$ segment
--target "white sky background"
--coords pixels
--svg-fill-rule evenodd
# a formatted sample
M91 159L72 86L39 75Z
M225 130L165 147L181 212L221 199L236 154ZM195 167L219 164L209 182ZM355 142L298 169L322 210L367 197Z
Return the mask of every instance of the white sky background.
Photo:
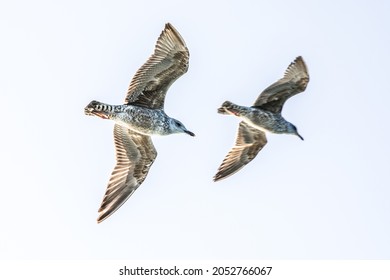
M390 228L389 127L390 3L386 1L179 1L3 1L0 5L0 94L2 135L0 139L1 187L1 204L0 259L347 259L390 259ZM117 105L123 102L130 79L152 53L156 41L166 22L171 22L185 39L191 55L189 71L173 85L167 95L165 112L184 123L188 129L196 133L195 139L184 134L152 138L159 154L144 183L119 211L101 224L96 224L97 212L115 161L112 131L113 123L84 115L83 109L93 99ZM263 89L281 77L289 63L301 54L308 65L311 80L305 92L288 100L282 115L297 126L305 141L286 135L271 135L267 145L249 165L228 179L214 184L212 177L235 140L238 119L217 114L216 109L225 99L244 105L251 105Z

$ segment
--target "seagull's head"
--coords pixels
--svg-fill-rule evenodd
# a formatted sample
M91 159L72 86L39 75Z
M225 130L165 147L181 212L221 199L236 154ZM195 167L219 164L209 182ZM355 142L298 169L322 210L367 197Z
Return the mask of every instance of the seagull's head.
M298 136L301 140L305 140L304 139L298 132L296 126L290 123L289 122L287 129L287 133L292 134Z
M186 128L181 122L177 120L172 118L171 121L171 127L172 133L185 133L191 136L195 136L196 135L192 132L186 129Z

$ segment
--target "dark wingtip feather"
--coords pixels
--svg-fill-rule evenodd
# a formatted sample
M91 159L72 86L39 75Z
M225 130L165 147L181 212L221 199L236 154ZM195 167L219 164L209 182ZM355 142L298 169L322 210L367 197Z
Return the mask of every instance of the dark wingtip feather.
M218 173L213 177L213 181L216 182L217 182L225 178L227 176L222 176L220 175L222 174Z

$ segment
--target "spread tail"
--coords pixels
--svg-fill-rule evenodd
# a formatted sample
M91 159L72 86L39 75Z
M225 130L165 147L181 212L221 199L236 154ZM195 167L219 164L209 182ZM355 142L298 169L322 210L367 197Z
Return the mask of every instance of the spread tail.
M218 113L222 114L229 115L231 114L236 115L238 114L238 110L239 106L229 101L225 101L221 106L222 107L218 108Z
M95 101L92 101L85 107L84 112L87 115L94 115L104 119L108 119L109 117L109 112L110 114L113 110L113 106L103 103L93 100Z

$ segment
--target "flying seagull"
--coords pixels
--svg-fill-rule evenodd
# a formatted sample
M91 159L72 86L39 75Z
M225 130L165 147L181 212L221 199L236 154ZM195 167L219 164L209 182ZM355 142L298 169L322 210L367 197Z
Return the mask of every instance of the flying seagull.
M259 151L266 145L267 141L265 132L269 132L279 134L292 134L297 136L302 140L302 136L298 133L297 128L292 124L284 119L281 114L283 106L287 99L305 90L309 80L307 68L303 59L299 55L288 67L283 78L274 83L265 89L258 97L253 106L249 107L237 105L229 101L225 101L218 110L218 113L237 116L241 119L236 140L235 145L227 155L223 161L214 177L214 181L218 181L231 175L238 171L255 158Z
M85 108L85 115L93 115L105 119L109 119L115 121L114 132L114 139L117 163L112 173L102 202L99 210L98 223L102 222L120 208L141 184L145 179L157 155L156 150L151 139L151 135L167 135L175 133L184 133L194 136L181 122L168 116L164 111L164 102L167 91L174 81L187 72L189 64L189 52L183 39L178 32L171 24L167 23L157 41L154 52L147 61L136 73L129 86L124 105L110 105L96 101L90 102Z

